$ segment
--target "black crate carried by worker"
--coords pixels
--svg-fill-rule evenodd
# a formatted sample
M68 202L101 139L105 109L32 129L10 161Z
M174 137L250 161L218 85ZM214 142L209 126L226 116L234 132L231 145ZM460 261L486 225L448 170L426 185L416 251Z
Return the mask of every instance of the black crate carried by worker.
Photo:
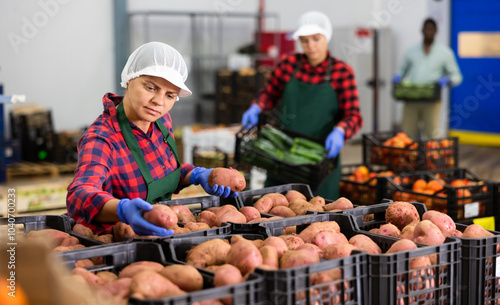
M242 128L236 135L235 159L237 163L244 163L265 169L268 177L275 179L283 183L302 183L309 184L312 190L317 190L331 172L336 169L337 159L327 159L327 152L324 146L310 137L290 130L278 128L270 124L260 124L248 129Z
M418 170L433 170L437 169L458 167L458 137L449 137L427 140L415 140L411 138L404 132L378 132L380 133L363 134L363 163L369 165L383 165L398 173L411 172Z
M398 83L393 83L393 89L392 93L394 98L398 101L407 101L430 102L434 102L441 98L441 88L438 83L426 84L415 84L404 82L400 82Z

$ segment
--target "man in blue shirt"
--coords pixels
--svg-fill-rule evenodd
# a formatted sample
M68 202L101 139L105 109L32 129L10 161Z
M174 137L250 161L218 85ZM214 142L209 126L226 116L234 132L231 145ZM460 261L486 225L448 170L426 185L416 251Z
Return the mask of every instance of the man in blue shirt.
M430 18L424 21L422 30L423 38L423 43L419 43L406 51L402 64L398 72L394 77L393 82L398 83L404 80L414 84L427 84L438 83L441 87L458 85L462 82L462 77L453 52L449 47L434 41L437 30L436 22ZM423 122L425 135L429 139L439 136L438 129L441 101L437 100L433 102L411 101L405 101L404 105L402 123L401 128L411 137L418 138L418 126L419 122Z

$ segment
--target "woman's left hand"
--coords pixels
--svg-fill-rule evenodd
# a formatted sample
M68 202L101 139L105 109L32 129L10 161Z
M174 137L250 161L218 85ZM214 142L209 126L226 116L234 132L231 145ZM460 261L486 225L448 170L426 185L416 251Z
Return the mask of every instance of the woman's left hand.
M325 142L325 147L328 152L327 158L331 159L336 157L337 156L344 145L344 138L345 134L343 129L336 127L328 136Z
M238 196L238 192L231 193L231 188L226 186L220 185L220 186L216 184L212 186L209 185L209 178L210 172L214 169L212 168L207 169L203 167L196 167L191 171L190 182L191 184L196 185L200 184L203 188L208 194L213 195L219 196L225 198L229 197L234 198Z

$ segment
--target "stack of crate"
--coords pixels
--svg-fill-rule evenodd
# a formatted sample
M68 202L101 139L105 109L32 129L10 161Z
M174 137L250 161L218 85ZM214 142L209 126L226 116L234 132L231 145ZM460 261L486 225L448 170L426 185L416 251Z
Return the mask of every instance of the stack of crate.
M270 74L270 70L265 68L245 68L237 71L229 70L219 70L217 73L216 96L216 124L236 124L241 122L242 115L246 111L258 94L259 90L263 88Z

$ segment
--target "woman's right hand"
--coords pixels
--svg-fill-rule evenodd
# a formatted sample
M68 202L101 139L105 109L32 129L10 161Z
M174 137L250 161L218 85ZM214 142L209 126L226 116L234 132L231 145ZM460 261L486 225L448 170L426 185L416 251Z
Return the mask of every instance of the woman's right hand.
M259 115L261 112L261 108L256 104L252 104L247 111L245 111L242 117L242 124L245 129L248 129L257 124L259 119Z
M129 224L137 235L142 236L154 235L161 236L168 236L174 234L174 231L165 229L152 224L144 219L142 215L142 211L149 211L153 208L151 204L147 202L140 198L131 199L121 199L118 204L117 208L117 212L118 216L123 223Z

